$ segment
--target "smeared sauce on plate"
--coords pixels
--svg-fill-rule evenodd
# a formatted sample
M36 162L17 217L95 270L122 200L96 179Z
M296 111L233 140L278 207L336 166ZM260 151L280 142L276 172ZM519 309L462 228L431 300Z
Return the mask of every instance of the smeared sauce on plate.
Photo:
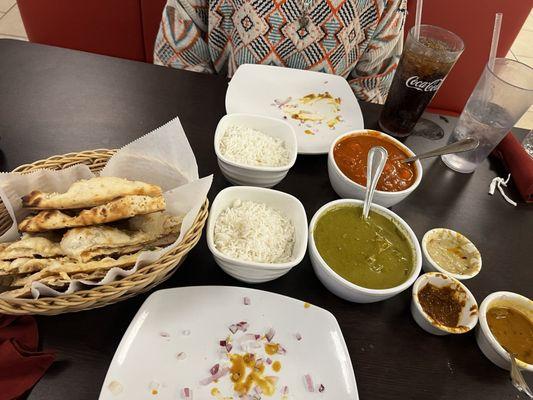
M237 354L230 355L231 366L230 369L230 377L234 385L234 391L240 395L246 395L254 385L259 387L264 394L270 396L274 394L275 388L276 378L271 376L265 376L264 373L265 367L264 363L258 363L254 355L255 354L247 353L243 355Z

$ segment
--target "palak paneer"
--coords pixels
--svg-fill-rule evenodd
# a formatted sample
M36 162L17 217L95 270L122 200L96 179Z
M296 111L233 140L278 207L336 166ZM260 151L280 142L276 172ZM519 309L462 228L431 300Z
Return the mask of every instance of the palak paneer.
M362 206L336 206L322 214L318 219L313 233L315 244L319 253L326 263L338 274L345 279L359 286L372 289L385 289L398 286L408 279L413 269L414 259L414 253L410 241L404 232L390 219L378 213L371 211L366 221L362 217Z

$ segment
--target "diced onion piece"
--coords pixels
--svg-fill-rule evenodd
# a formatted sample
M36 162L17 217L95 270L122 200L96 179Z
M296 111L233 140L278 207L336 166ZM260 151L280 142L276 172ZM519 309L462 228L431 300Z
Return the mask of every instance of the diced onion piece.
M239 327L235 324L233 324L228 327L228 328L232 334L235 334L239 329Z
M283 355L286 354L287 351L286 350L281 344L278 344L278 349L277 354Z
M245 296L243 299L244 305L250 305L251 303L251 302L250 298Z
M322 393L323 391L324 393L325 388L323 384L320 384L318 388L318 392Z
M256 341L257 339L257 335L251 333L247 333L239 337L235 342L239 344L240 344L247 341Z
M266 340L269 342L272 340L275 334L275 330L272 328L270 328L265 335Z
M219 368L217 373L201 380L200 383L202 385L207 385L215 381L224 376L229 372L229 368L227 367L221 367L223 368Z
M216 375L219 370L220 366L217 362L217 364L213 365L210 370L211 375Z
M302 337L300 333L296 333L295 336L296 340L299 341L303 338Z
M266 361L266 362L268 365L272 364L272 359L271 358L267 358Z
M249 326L249 324L248 323L244 321L241 321L236 324L239 330L246 332Z
M286 385L282 387L281 392L282 395L287 395L289 394L289 390L288 385L287 387Z
M228 353L231 352L231 351L233 347L231 343L226 343L226 350Z
M183 388L182 391L182 398L186 400L192 400L192 390L189 388Z
M312 378L309 374L305 374L307 375L304 375L304 380L306 388L308 392L314 392L314 387Z

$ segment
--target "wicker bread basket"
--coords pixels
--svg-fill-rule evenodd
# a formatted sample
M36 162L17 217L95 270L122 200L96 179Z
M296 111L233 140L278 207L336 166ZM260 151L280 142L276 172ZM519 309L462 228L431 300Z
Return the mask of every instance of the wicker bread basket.
M164 256L155 263L139 268L135 273L106 285L98 286L85 290L78 291L72 294L40 298L36 300L30 299L0 299L0 313L18 315L30 314L41 315L51 315L86 310L104 306L124 300L149 290L168 279L183 261L188 253L196 244L199 240L208 215L208 200L206 199L195 221L179 246ZM94 150L55 156L16 168L14 172L26 173L39 169L63 169L76 164L86 164L93 172L98 173L104 166L116 150L98 149ZM12 221L3 204L0 204L0 232L4 232L11 226Z

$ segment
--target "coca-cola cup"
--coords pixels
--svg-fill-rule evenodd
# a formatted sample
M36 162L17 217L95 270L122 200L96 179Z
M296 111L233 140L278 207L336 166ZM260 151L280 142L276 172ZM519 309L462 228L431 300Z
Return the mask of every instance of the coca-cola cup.
M379 120L379 125L384 132L397 137L404 137L409 135L422 114L464 49L464 42L455 34L442 28L430 25L421 25L419 39L415 39L414 26L409 32L402 55L390 88L389 93Z

